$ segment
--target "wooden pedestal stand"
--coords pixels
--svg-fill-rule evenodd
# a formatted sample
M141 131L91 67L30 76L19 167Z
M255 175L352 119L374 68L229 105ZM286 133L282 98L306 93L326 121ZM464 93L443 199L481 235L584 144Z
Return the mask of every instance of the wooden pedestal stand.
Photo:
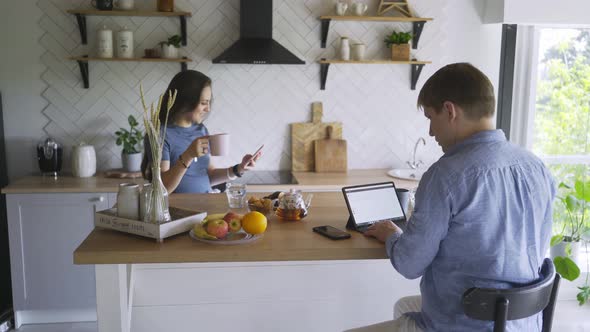
M407 17L412 17L414 16L406 0L381 0L378 9L378 15L382 15L391 9L396 10L403 15Z

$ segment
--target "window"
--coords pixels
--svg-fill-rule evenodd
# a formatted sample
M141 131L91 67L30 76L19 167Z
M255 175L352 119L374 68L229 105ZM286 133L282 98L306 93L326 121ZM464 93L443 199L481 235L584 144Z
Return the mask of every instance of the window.
M513 106L511 124L511 140L531 150L547 164L558 184L562 182L573 185L575 179L589 181L590 177L590 28L536 27L518 27ZM556 201L554 215L554 231L560 231L560 223L566 212L563 204Z

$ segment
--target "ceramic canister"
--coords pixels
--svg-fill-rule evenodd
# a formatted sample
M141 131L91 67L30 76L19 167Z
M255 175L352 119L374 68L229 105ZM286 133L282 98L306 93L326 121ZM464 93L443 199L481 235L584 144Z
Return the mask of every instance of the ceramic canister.
M118 31L116 40L117 42L117 57L122 58L133 58L134 54L133 37L133 31L127 29L127 27L124 27L123 30Z
M73 176L78 177L90 177L94 175L96 171L96 155L94 147L91 145L86 145L82 142L81 144L73 147L71 159L72 159L72 170Z
M97 56L101 58L113 58L113 35L112 30L106 28L104 25L103 28L97 31Z
M349 39L346 37L341 37L340 50L340 56L341 60L345 60L346 61L350 60L350 48Z
M140 193L138 184L130 183L121 183L119 186L119 190L117 196L117 213L119 217L124 218L135 220L139 220L139 207Z

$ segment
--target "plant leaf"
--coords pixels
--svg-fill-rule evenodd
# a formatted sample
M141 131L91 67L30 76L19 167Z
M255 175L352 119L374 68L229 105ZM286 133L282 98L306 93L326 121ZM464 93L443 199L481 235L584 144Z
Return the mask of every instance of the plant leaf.
M550 243L551 248L552 247L562 242L563 240L563 235L560 234L552 236Z
M116 144L118 146L120 146L122 143L122 139L120 136L118 139L117 137Z
M590 202L590 181L585 182L581 180L579 180L575 182L575 195L579 200L583 200L587 202Z
M565 248L565 252L567 256L567 257L571 257L572 255L572 242L567 242Z
M588 300L590 296L590 286L585 286L583 287L577 287L580 291L577 295L577 299L579 303L580 306L585 304Z
M578 278L580 274L580 270L579 269L575 262L570 259L571 258L558 256L554 258L554 262L556 270L562 277L570 281L572 281Z
M573 212L577 210L580 204L578 200L574 195L570 194L571 195L567 195L564 200L566 207L566 208L569 212Z

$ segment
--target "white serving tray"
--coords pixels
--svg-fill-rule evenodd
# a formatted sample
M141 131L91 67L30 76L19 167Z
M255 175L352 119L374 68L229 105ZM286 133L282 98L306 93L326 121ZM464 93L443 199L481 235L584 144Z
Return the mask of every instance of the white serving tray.
M162 242L165 238L191 230L196 222L202 222L207 215L207 212L196 212L173 207L169 208L172 219L172 221L161 224L156 224L135 220L123 218L117 216L117 207L106 210L95 212L94 226L98 227L105 228L156 239L158 242Z

